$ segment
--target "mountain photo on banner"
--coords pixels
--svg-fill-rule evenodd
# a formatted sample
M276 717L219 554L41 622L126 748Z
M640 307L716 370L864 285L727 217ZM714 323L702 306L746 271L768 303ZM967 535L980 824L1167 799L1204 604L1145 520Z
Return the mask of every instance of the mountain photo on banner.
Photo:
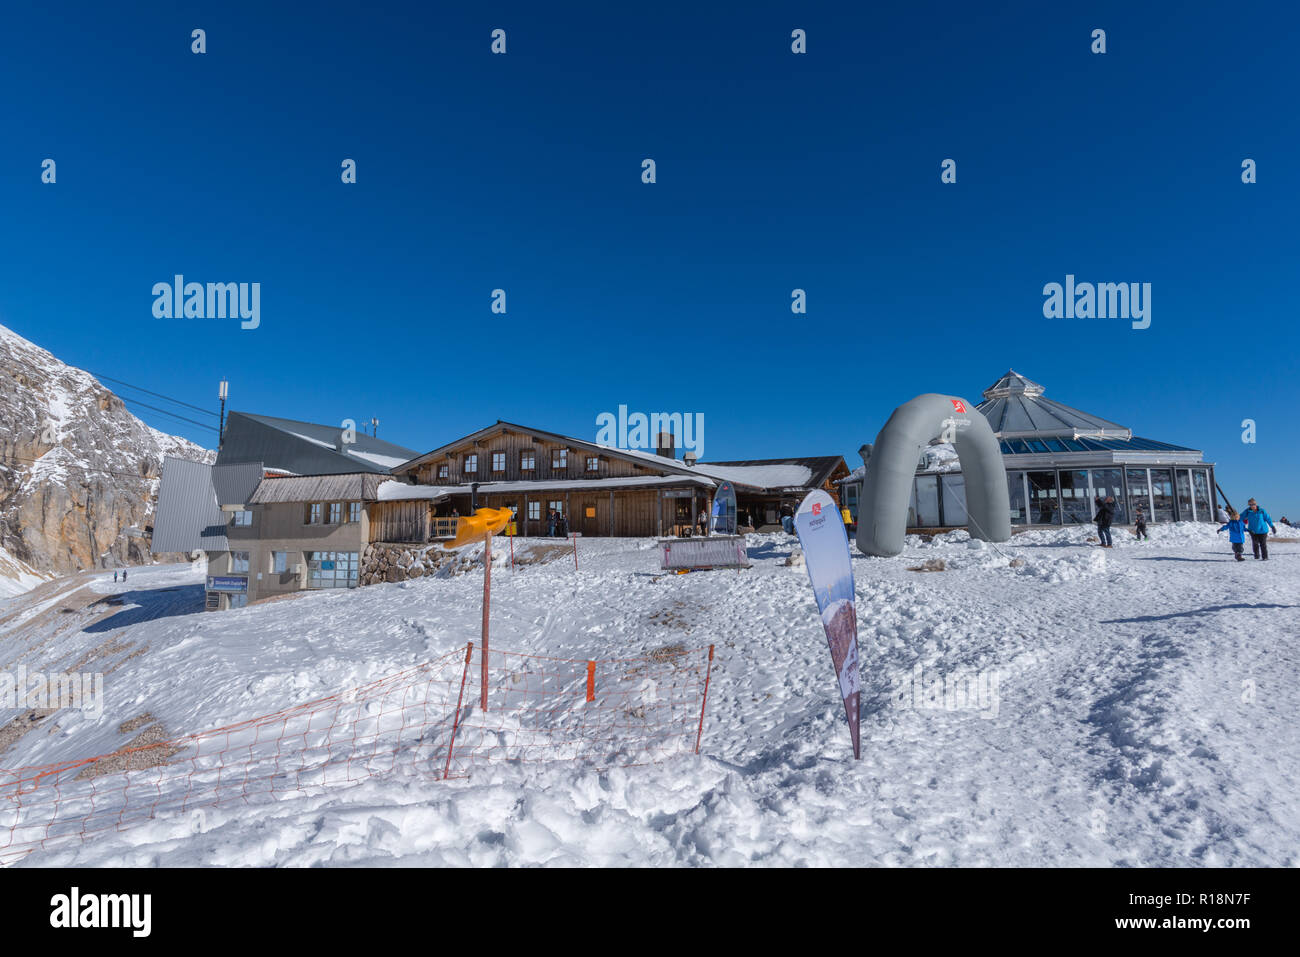
M860 758L860 682L856 613L851 558L843 519L834 500L824 490L814 490L803 500L795 516L795 529L804 552L806 566L825 630L849 726L855 758Z

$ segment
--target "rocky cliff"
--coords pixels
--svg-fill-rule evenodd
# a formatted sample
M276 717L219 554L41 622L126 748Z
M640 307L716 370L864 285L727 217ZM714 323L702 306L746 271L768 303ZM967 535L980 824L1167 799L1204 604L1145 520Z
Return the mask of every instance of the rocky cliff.
M0 550L39 573L54 574L151 561L149 538L163 458L167 455L212 462L216 454L187 440L152 429L129 412L121 399L88 373L62 363L48 352L0 325Z

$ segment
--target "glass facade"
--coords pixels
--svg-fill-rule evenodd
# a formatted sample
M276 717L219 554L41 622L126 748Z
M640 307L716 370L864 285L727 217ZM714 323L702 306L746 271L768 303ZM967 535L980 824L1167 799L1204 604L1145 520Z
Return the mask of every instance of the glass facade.
M1208 469L1193 469L1191 473L1193 486L1193 498L1196 510L1196 519L1202 521L1215 520L1211 500Z
M1028 512L1025 485L1024 471L1013 471L1008 473L1008 488L1010 504L1011 521L1013 525L1020 524L1028 524Z
M969 520L966 504L965 480L961 472L943 474L940 478L942 487L943 525L948 526L966 525Z
M915 524L924 527L938 527L941 523L939 511L938 487L938 475L923 475L917 477L915 483L914 504Z
M1029 488L1031 524L1059 524L1059 508L1057 494L1056 475L1055 471L1031 471L1026 473Z
M308 589L316 589L357 587L359 565L357 552L306 552L309 572Z
M1192 499L1190 470L1184 469L1177 469L1175 473L1177 498L1178 516L1181 520L1192 520L1194 515L1192 504Z
M1064 470L1059 472L1061 514L1063 524L1090 524L1094 513L1092 498L1089 491L1088 474L1087 470Z
M1153 506L1151 520L1157 522L1169 522L1174 520L1174 502L1172 470L1167 468L1154 468L1149 470L1151 487L1152 502Z
M1011 525L1093 525L1097 498L1114 497L1116 525L1132 525L1140 505L1147 523L1181 521L1216 521L1217 499L1212 466L1156 467L1116 465L1089 469L1010 469L1006 472ZM913 483L907 518L909 528L960 527L969 523L964 476L959 472L917 474ZM845 483L841 501L850 504L853 520L858 520L859 483Z

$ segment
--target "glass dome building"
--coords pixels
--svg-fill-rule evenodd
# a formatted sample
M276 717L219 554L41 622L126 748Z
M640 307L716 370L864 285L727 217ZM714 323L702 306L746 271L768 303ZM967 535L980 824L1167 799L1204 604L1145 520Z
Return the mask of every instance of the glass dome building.
M983 392L983 401L975 408L987 419L998 437L1006 469L1013 526L1091 524L1096 496L1114 495L1117 505L1116 524L1132 523L1136 507L1141 504L1148 522L1215 521L1219 501L1213 463L1205 463L1200 450L1134 435L1129 428L1045 397L1045 387L1010 370ZM916 472L908 517L908 528L962 527L967 521L964 483L959 463L949 445L928 448ZM859 468L844 484L844 499L854 518L863 469Z

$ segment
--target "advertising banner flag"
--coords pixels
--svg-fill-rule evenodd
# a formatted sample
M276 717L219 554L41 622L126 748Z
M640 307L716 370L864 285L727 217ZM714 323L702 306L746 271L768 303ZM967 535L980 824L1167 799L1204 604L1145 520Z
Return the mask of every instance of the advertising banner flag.
M806 567L822 619L847 717L855 759L860 759L860 699L861 695L853 575L848 541L840 511L829 494L822 490L814 490L803 500L795 516L795 529L804 552Z
M727 535L735 535L737 527L737 501L732 483L724 481L718 488L713 498L712 511L712 530L714 534Z

